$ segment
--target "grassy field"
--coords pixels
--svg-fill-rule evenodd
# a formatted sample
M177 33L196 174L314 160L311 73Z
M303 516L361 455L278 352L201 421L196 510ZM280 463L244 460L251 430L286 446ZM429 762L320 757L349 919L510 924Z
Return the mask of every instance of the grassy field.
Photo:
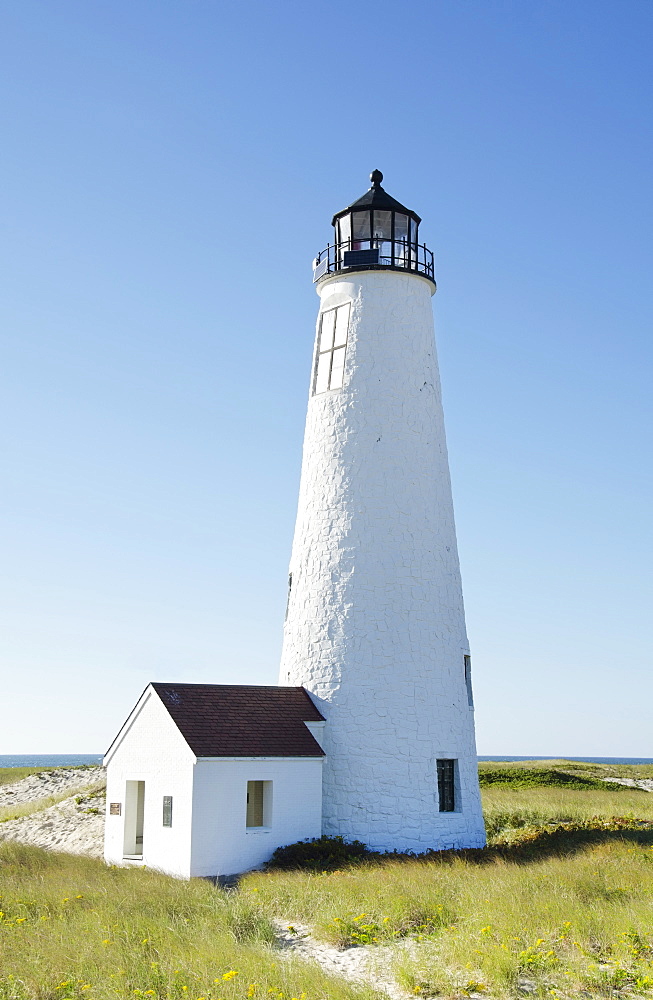
M237 891L226 893L198 880L185 884L148 871L107 868L96 861L7 844L0 849L0 1000L60 1000L134 998L210 1000L371 1000L372 989L327 977L318 967L279 956L272 946L272 917L311 924L317 937L341 947L353 944L394 944L394 974L403 988L414 995L459 998L468 996L589 998L653 995L653 794L642 791L521 784L517 781L485 785L483 795L490 838L488 850L404 860L387 859L322 873L272 871L247 875ZM564 769L567 764L547 762L548 769Z

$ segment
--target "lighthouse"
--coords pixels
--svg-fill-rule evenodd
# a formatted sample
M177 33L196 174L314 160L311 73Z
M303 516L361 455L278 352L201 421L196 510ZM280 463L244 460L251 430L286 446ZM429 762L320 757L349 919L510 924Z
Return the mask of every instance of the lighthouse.
M314 278L319 304L304 442L298 510L289 571L289 587L279 684L305 688L324 720L319 738L324 751L322 815L323 833L360 839L373 849L403 851L484 846L485 840L477 773L470 654L466 631L431 303L436 287L432 252L419 240L420 217L390 196L381 185L384 176L375 169L368 192L333 217L334 239L314 260Z

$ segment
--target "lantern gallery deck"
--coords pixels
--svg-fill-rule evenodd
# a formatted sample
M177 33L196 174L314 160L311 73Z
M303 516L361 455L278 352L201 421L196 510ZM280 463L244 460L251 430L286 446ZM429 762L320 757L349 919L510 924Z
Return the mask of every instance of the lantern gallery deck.
M361 198L333 217L332 223L335 231L335 241L319 253L314 262L314 282L333 272L386 268L419 273L435 283L433 253L425 245L418 242L418 230L421 220L418 215L391 197L380 185L383 175L376 170L371 174L372 186Z

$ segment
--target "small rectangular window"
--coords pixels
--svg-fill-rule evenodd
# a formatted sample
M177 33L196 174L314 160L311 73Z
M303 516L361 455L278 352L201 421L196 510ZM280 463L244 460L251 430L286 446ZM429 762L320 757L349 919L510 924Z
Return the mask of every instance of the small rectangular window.
M471 678L471 655L464 655L464 674L468 703L470 707L473 707L473 698Z
M272 781L247 781L246 822L246 828L251 829L271 826L272 812Z
M344 368L350 309L350 304L346 303L333 309L327 310L321 314L318 335L318 343L313 382L313 394L320 394L327 391L342 388L344 381Z
M439 809L440 812L454 812L456 807L455 798L455 760L449 759L437 759L437 774Z
M172 796L163 796L163 827L172 827L172 803L173 801Z

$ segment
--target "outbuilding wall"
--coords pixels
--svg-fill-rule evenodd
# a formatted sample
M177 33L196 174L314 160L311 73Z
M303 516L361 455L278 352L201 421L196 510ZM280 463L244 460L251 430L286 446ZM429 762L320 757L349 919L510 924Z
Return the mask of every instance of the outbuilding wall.
M322 803L322 758L266 758L234 759L221 758L216 760L199 759L195 767L193 794L193 825L190 874L194 876L215 876L236 874L258 866L268 859L276 848L307 838L319 837L321 833ZM272 781L272 805L270 826L250 830L246 828L247 781Z
M157 695L148 688L107 756L107 811L105 831L105 860L111 864L141 864L180 877L190 877L190 867L194 756ZM123 856L124 833L126 816L126 785L127 781L145 781L143 855L141 862L125 862ZM163 827L163 796L172 796L172 827ZM121 804L121 815L110 815L111 802Z

